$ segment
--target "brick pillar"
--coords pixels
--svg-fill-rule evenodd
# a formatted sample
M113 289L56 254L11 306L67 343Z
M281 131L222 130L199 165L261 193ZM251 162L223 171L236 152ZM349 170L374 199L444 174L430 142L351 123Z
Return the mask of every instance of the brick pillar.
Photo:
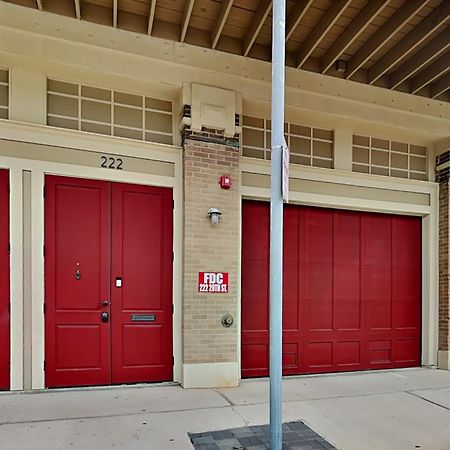
M219 387L236 386L238 382L238 330L236 320L238 313L237 306L239 271L239 227L240 208L239 185L239 151L237 139L226 140L221 132L210 130L197 133L185 130L183 153L184 181L184 255L183 300L184 304L183 319L183 387ZM212 294L198 292L198 272L229 272L229 292ZM219 224L212 225L207 215L208 210L213 207L219 209L222 213ZM218 182L221 175L231 176L232 185L229 190L221 189ZM232 314L235 323L229 328L222 327L221 318L226 314Z
M449 183L450 171L449 167L450 161L450 150L437 156L436 161L436 180L439 184L439 345L438 364L440 368L446 369L450 369L450 365L449 344L450 340L449 331L449 304L450 300L449 291L449 203Z

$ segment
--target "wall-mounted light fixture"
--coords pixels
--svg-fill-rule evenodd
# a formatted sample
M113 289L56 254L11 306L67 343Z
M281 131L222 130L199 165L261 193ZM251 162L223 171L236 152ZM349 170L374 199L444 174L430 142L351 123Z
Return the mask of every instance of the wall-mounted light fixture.
M223 213L216 208L210 208L208 211L208 216L210 220L213 225L217 225L219 223L219 219L222 214Z
M343 73L347 71L347 61L343 60L337 60L335 63L335 68L338 73Z

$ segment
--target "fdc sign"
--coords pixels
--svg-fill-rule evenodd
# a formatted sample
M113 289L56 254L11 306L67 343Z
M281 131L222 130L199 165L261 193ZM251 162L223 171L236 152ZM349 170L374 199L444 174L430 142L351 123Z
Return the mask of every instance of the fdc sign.
M228 293L228 272L199 272L198 281L198 292L211 293Z

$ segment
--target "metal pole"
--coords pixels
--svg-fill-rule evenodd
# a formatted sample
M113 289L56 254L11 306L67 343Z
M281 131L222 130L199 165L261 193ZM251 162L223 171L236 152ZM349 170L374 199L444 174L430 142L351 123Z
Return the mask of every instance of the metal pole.
M282 290L283 258L283 209L282 186L282 151L284 140L284 96L285 74L285 28L286 0L273 0L272 52L272 84L271 133L271 218L270 241L270 450L282 450L282 402L281 395L282 373Z

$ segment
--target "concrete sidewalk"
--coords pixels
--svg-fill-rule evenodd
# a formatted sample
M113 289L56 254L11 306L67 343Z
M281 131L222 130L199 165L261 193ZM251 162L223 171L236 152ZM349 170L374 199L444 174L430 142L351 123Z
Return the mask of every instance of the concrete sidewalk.
M192 449L187 433L263 424L268 422L268 380L242 381L240 388L224 389L184 390L177 386L153 386L121 387L34 393L0 394L0 450L19 449L47 450L60 449ZM413 449L450 450L450 372L430 369L405 369L401 370L335 375L288 378L283 381L283 421L302 420L331 443L342 450L387 449Z

